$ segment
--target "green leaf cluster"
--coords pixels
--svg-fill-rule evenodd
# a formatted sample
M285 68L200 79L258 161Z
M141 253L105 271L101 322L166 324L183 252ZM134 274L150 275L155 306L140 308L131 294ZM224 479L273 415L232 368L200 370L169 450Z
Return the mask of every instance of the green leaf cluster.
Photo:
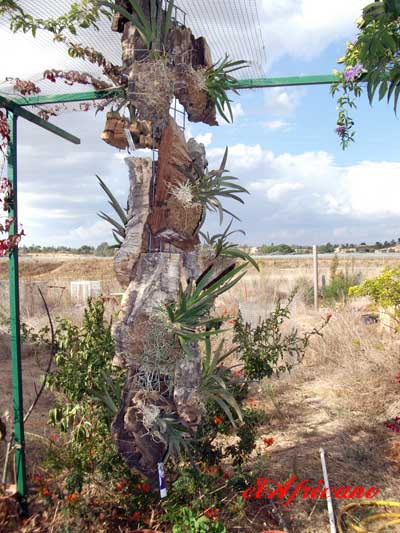
M234 87L236 80L232 73L249 66L247 62L243 60L231 61L228 55L226 55L206 71L206 83L209 96L216 107L219 113L226 122L233 122L233 116L231 104L231 101L228 96L228 91L232 91L238 95L238 91ZM227 112L230 118L226 115Z
M183 507L176 518L177 522L173 525L172 532L175 533L226 533L226 529L219 521L213 521L204 515L197 517L189 507Z
M361 96L362 92L360 84L366 81L368 98L371 105L377 96L379 101L386 98L387 103L392 102L395 113L397 112L400 94L400 63L399 59L400 43L400 13L398 0L383 0L369 4L363 9L362 16L358 22L359 32L355 41L347 44L346 54L338 62L343 63L345 68L342 73L335 72L339 77L339 81L333 84L331 90L332 96L339 90L342 94L337 100L338 114L338 125L347 128L341 138L342 148L346 148L350 141L354 141L355 132L353 131L354 121L349 115L349 111L356 108L355 100ZM346 80L344 76L346 71L358 64L363 66L362 75L356 79Z
M216 298L236 285L245 274L248 263L244 263L235 267L229 268L227 272L215 279L211 278L214 274L214 270L211 268L207 271L196 281L190 279L185 289L180 285L177 300L166 304L165 307L167 313L169 330L177 336L184 351L190 356L192 356L192 343L211 336L221 331L214 328L221 323L221 319L210 316L211 308Z
M113 445L110 429L111 422L120 401L125 372L113 366L112 361L115 351L111 331L111 323L106 323L104 317L104 303L100 300L90 301L85 311L82 326L78 327L67 320L61 320L57 326L55 337L57 350L55 357L56 368L48 378L48 388L56 395L56 405L49 413L49 423L60 430L65 436L65 441L61 451L53 447L49 457L52 467L61 471L66 467L69 471L66 482L71 490L80 489L85 481L93 475L100 475L103 479L124 472L125 468Z
M64 32L67 31L73 35L77 35L77 28L85 29L91 27L99 30L98 21L101 15L109 16L109 12L101 8L96 0L82 0L79 2L72 2L71 6L68 12L61 16L56 18L36 18L20 9L16 3L8 0L8 4L16 4L14 8L17 12L12 14L11 18L10 27L12 31L16 32L20 30L25 33L31 32L34 38L38 30L46 30L58 36Z
M217 234L210 236L208 232L207 234L200 232L200 234L203 238L208 246L214 249L215 254L215 258L220 257L226 257L234 259L240 259L250 262L259 272L259 267L256 261L252 258L250 254L239 249L237 244L232 243L227 240L229 236L235 233L240 233L245 234L244 230L237 230L229 231L231 227L233 220L232 220L224 231L223 233Z
M249 323L245 323L240 312L235 324L233 342L237 344L240 357L244 364L244 370L246 377L250 380L258 380L292 370L293 366L302 360L309 342L309 335L300 336L295 328L287 333L282 333L282 326L285 321L290 318L290 305L294 295L288 301L284 306L279 299L275 308L269 317L253 328Z
M98 216L107 222L111 224L114 228L112 231L116 244L111 248L119 248L125 238L126 234L125 228L128 222L128 208L123 209L103 180L97 175L96 176L101 187L107 195L109 199L109 204L114 210L118 216L119 221L111 217L102 211L98 213Z
M355 286L349 288L349 296L368 296L372 301L374 303L385 308L394 308L394 313L397 318L400 318L400 268L384 270L380 275L375 278L365 280L361 285Z
M227 417L233 427L237 426L234 418L234 414L240 422L244 422L242 412L233 394L229 389L229 370L222 363L238 349L235 347L228 351L223 353L224 340L222 340L212 354L212 346L210 338L205 338L205 356L202 362L202 371L200 387L200 392L202 399L206 402L213 401L218 405Z
M127 21L131 22L135 27L144 43L145 47L149 50L154 50L159 52L166 47L166 43L168 35L172 22L172 15L174 4L174 0L169 0L166 12L162 8L162 3L155 0L150 0L150 15L148 16L145 14L137 0L129 0L129 2L132 13L117 3L116 1L100 0L99 4L108 8L113 12L117 11L123 15Z

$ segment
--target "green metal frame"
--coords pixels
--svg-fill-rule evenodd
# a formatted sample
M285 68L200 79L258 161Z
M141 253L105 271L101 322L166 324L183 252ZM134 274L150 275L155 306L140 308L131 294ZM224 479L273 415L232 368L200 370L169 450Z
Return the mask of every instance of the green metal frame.
M74 144L79 144L80 140L76 137L25 109L25 106L74 102L112 98L123 96L125 92L123 88L113 88L108 90L61 94L50 96L40 96L22 97L10 99L0 95L0 108L6 108L10 130L10 140L8 154L8 178L13 186L14 194L13 203L10 207L9 214L14 220L10 230L10 235L14 235L18 230L18 211L17 148L17 120L19 116ZM16 471L17 491L23 512L27 514L26 491L26 474L25 451L23 397L21 361L19 286L18 246L9 255L9 283L11 339L12 377L12 386L14 417L14 434L16 449ZM247 89L309 85L330 84L338 80L334 75L317 75L313 76L299 76L240 80L231 87L237 89Z
M18 246L9 255L9 290L10 312L11 358L14 423L15 457L15 466L17 490L24 508L25 507L26 483L25 450L24 424L23 395L21 360L20 323L19 294L19 279ZM10 139L7 162L8 178L12 185L14 196L9 208L8 216L14 219L8 234L15 235L18 231L18 208L17 199L18 195L17 166L17 116L12 111L8 111L8 123L10 131Z
M12 389L14 424L13 434L15 443L15 464L17 493L23 516L28 512L26 496L27 492L26 475L23 394L22 370L21 365L20 312L19 289L19 273L18 246L9 253L9 285L10 319L11 361L12 375ZM8 148L7 161L8 177L13 190L13 197L9 207L8 216L13 219L9 232L10 237L18 233L18 188L17 155L17 120L19 116L74 144L80 144L80 139L56 126L51 124L27 110L22 108L16 103L0 95L0 107L7 109L7 118L10 131L10 140Z
M299 86L330 84L338 80L337 76L333 75L314 75L300 76L261 78L239 80L235 83L231 87L238 90L245 89L251 89L276 87ZM70 93L47 96L35 96L14 98L12 101L22 107L43 104L52 104L85 101L120 97L124 96L125 92L124 88L114 88L98 91L90 91L75 93Z

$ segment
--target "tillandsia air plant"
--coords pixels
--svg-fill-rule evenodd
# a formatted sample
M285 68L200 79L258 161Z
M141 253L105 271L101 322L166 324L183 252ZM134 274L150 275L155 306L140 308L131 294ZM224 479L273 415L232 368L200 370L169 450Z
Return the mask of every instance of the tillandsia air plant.
M96 175L101 187L105 192L109 199L109 203L119 217L119 222L108 215L102 211L98 213L98 216L112 225L114 228L112 231L116 244L112 247L117 248L121 246L126 234L125 228L128 221L128 216L127 218L128 209L121 208L121 206L103 180L97 175Z
M206 84L208 93L212 101L215 105L222 118L227 122L233 122L233 114L231 105L231 101L228 96L228 91L232 91L238 95L238 91L234 88L234 84L237 80L232 74L232 73L249 66L247 61L241 60L234 61L230 60L227 54L223 59L221 59L206 71Z
M245 193L249 194L245 188L235 183L239 178L225 174L228 172L226 165L228 154L228 147L226 147L224 155L219 168L211 171L205 170L194 164L192 165L194 170L179 166L177 168L187 179L183 186L187 190L192 193L192 203L199 203L205 206L206 210L219 213L220 223L222 223L224 212L239 221L238 217L223 207L219 197L235 200L243 204L245 202L237 195ZM204 223L206 213L204 211L202 220L200 226ZM175 188L174 194L176 197L178 193L176 190L179 186Z
M355 100L362 95L361 82L366 82L369 102L372 103L377 92L379 101L386 97L388 104L391 100L396 113L400 94L400 64L399 60L400 42L400 0L381 0L367 5L363 10L362 15L358 22L359 33L354 41L348 43L345 55L337 61L343 64L345 69L341 72L333 71L340 79L331 86L331 94L342 93L337 99L338 119L336 131L341 139L341 145L344 150L352 140L354 141L355 132L353 131L354 121L349 115L349 111L356 108Z
M172 21L172 13L174 5L174 0L169 0L166 12L162 8L162 3L155 0L150 0L150 16L146 15L136 0L128 0L132 10L132 14L126 9L114 1L99 0L99 4L109 8L112 12L116 11L120 13L130 22L134 25L144 43L145 47L149 50L153 50L157 52L164 51L166 47L166 42Z
M205 241L206 245L213 249L216 257L225 257L242 259L251 263L259 272L259 267L256 261L247 253L238 248L238 245L228 241L229 236L235 233L241 233L245 235L244 230L235 230L229 231L233 222L233 218L226 228L223 233L217 234L211 236L202 232L199 233Z

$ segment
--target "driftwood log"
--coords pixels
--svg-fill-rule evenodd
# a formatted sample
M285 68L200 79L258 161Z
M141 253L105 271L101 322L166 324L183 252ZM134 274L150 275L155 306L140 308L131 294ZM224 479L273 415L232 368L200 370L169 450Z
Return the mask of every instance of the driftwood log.
M153 488L157 487L157 462L161 461L167 451L165 443L151 435L146 424L144 412L151 407L161 415L166 414L172 416L190 431L195 429L201 418L202 406L198 393L200 376L200 353L191 359L183 356L182 349L172 348L167 370L159 368L165 379L172 382L171 391L144 391L139 378L148 361L144 361L149 336L163 304L176 298L180 283L185 284L188 279L197 279L200 272L198 256L198 227L202 214L202 208L189 209L177 203L171 208L172 186L182 182L185 176L177 170L176 165L183 165L189 168L193 162L206 164L204 147L192 139L188 144L174 121L171 119L162 136L157 166L150 158L126 158L129 169L130 189L128 204L128 220L125 239L114 259L114 268L120 284L126 289L121 304L121 309L113 331L116 349L114 364L128 368L128 376L124 387L122 400L112 426L112 432L118 450L131 469L147 477ZM163 249L166 242L169 251L154 249L154 244Z

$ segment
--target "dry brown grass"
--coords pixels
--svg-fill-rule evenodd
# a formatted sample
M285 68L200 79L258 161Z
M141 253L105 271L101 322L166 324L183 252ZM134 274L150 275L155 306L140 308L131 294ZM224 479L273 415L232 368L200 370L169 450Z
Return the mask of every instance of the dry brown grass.
M400 416L399 385L395 378L400 368L400 340L380 331L378 326L366 326L362 324L358 309L349 306L336 311L321 340L315 339L303 362L291 375L279 380L271 380L263 382L257 393L257 403L267 413L268 423L264 428L264 433L276 439L267 462L256 458L253 467L258 469L259 475L282 481L296 473L300 479L306 479L315 484L322 477L319 448L323 447L327 453L328 469L332 486L350 485L379 486L381 499L397 499L400 493L400 438L385 426L385 421L395 415ZM314 510L315 501L297 499L292 506L290 532L314 533L328 531L328 522L325 501L318 502ZM309 319L316 321L319 317L311 312ZM337 501L340 507L346 502Z

